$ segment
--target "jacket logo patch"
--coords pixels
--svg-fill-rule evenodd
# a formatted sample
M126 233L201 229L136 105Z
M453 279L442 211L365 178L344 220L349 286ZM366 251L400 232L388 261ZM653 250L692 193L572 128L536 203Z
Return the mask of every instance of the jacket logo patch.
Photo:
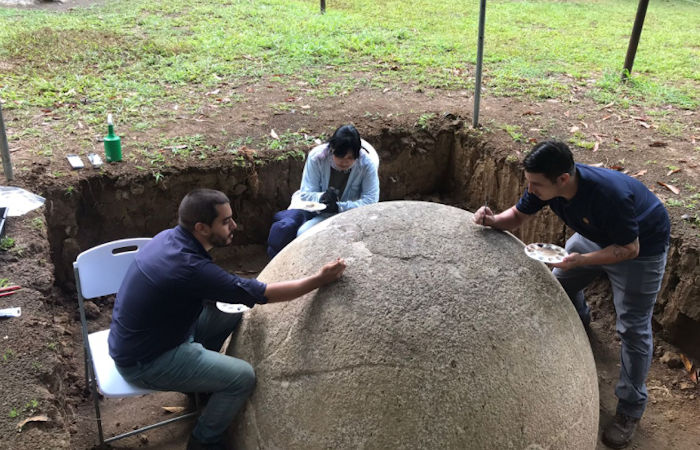
M590 222L588 218L584 217L583 217L582 221L587 225L590 225Z

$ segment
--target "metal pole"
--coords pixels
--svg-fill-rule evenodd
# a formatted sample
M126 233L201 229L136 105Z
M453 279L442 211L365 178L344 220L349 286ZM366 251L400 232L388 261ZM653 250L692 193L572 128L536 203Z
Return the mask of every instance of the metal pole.
M639 3L632 32L629 43L624 65L622 76L622 81L627 81L631 73L631 72L644 22L648 4L648 0L640 0Z
M3 117L1 103L0 105L0 154L2 161L4 170L4 174L7 181L13 180L13 174L12 167L7 139Z
M482 71L484 36L485 18L486 0L480 0L479 25L478 36L477 59L476 72L475 91L474 102L473 125L472 123L473 128L477 128L479 121L480 95L481 91Z
M326 4L325 0L320 0L320 6L321 14L324 14L326 9Z

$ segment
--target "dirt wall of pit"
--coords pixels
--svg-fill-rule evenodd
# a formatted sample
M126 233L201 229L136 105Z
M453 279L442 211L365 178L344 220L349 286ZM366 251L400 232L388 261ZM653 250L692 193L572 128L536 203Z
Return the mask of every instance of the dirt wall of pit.
M304 161L292 158L280 160L272 159L247 163L221 160L215 165L164 172L165 178L158 182L149 174L132 174L113 177L106 175L84 179L74 190L56 189L48 193L46 211L49 237L57 284L73 291L72 263L81 251L101 243L125 237L152 236L164 229L175 225L178 202L190 190L196 187L206 187L223 191L229 196L239 228L233 245L263 244L266 240L272 217L276 211L286 208L292 193L299 187ZM418 199L434 199L473 211L486 201L492 209L500 211L513 205L522 193L525 179L517 162L494 150L495 146L488 135L465 128L461 120L444 121L429 129L383 127L364 137L376 147L380 157L381 200ZM654 317L667 339L694 356L700 355L700 243L688 241L673 232L666 273ZM570 230L548 209L515 233L525 242L551 242L563 244Z

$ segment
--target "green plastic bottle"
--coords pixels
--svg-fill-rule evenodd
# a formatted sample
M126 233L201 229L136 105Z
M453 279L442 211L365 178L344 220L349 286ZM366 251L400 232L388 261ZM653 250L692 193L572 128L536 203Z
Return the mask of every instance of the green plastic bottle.
M104 142L105 154L107 162L117 162L122 161L121 141L119 136L114 134L114 127L111 114L108 114L107 123L108 121L108 135L104 137Z

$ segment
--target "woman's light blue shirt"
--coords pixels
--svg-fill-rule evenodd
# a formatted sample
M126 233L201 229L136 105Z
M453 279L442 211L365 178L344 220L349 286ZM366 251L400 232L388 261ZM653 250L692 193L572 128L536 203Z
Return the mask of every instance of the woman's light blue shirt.
M339 212L379 202L378 158L375 151L364 139L362 143L364 148L368 148L375 153L371 156L365 149L360 149L360 156L353 166L346 186L341 197L337 203ZM301 200L318 202L322 194L328 189L331 171L332 154L328 149L328 144L322 144L314 148L309 152L303 173L300 192L301 190Z

